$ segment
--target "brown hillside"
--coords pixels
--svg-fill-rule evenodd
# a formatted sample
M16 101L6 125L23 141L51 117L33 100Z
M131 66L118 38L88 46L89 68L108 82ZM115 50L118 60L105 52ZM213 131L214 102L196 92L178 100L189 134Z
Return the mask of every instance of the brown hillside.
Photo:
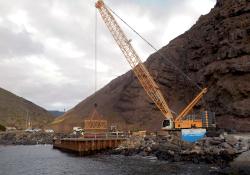
M163 54L202 87L208 87L209 91L205 97L200 103L197 108L207 108L216 112L217 119L219 127L224 128L234 129L242 131L250 131L250 44L250 0L218 0L216 5L209 14L200 17L196 24L188 31L170 42L169 44L150 56L145 63L149 70L160 87L171 109L178 112L200 91L193 86L170 65L168 61L160 56L159 52ZM96 101L99 105L99 112L108 120L112 123L118 122L121 126L125 126L129 128L135 128L155 130L160 129L161 123L163 116L148 97L130 70L125 74L112 81L96 93ZM69 130L72 126L79 125L92 109L95 101L94 97L90 96L57 120L59 122L54 124L55 129Z
M20 129L24 129L26 125L27 114L27 110L33 127L36 127L41 128L51 122L53 119L52 115L49 113L44 109L36 105L29 101L28 101L21 97L19 97L1 88L0 89L0 124L2 124L5 126L14 126Z

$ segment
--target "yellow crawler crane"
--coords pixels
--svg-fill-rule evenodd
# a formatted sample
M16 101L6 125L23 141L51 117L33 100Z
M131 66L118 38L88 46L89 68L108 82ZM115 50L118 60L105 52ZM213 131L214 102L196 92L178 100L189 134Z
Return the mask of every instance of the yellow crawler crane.
M204 128L209 127L208 120L204 122L204 120L191 118L186 118L186 117L207 91L207 88L204 88L181 113L177 117L173 117L173 115L164 98L158 86L153 79L144 65L136 52L132 46L129 39L126 36L120 27L111 13L102 0L98 0L95 6L99 11L101 15L103 20L111 33L113 37L123 53L142 86L148 95L166 118L163 122L162 129L167 130L187 128Z

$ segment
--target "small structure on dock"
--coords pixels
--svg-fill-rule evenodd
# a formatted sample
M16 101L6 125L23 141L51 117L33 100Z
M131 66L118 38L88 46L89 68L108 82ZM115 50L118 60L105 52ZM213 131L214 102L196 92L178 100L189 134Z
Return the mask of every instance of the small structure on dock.
M103 120L102 118L104 118L98 113L97 108L97 106L96 103L94 109L89 117L89 119L85 119L84 121L84 125L83 128L85 132L96 132L100 133L107 132L108 130L108 124L107 120Z

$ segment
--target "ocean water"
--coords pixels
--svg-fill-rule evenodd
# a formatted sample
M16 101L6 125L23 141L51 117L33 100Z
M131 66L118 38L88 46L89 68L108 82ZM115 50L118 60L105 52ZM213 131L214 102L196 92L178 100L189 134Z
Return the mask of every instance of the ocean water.
M68 154L55 149L50 145L37 145L33 146L0 146L0 175L166 175L174 175L178 174L183 175L203 174L204 175L208 174L216 168L211 165L186 163L171 163L164 161L159 161L152 157L145 157L133 156L129 157L118 155L99 155L84 157L78 157L71 154Z

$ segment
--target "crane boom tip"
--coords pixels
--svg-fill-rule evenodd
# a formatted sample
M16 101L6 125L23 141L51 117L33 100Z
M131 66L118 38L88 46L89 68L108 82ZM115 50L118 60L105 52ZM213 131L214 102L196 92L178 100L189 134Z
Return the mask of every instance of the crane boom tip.
M204 88L203 91L203 93L207 93L208 89L206 88Z
M103 0L98 0L95 5L95 7L99 9L104 6L104 4Z

